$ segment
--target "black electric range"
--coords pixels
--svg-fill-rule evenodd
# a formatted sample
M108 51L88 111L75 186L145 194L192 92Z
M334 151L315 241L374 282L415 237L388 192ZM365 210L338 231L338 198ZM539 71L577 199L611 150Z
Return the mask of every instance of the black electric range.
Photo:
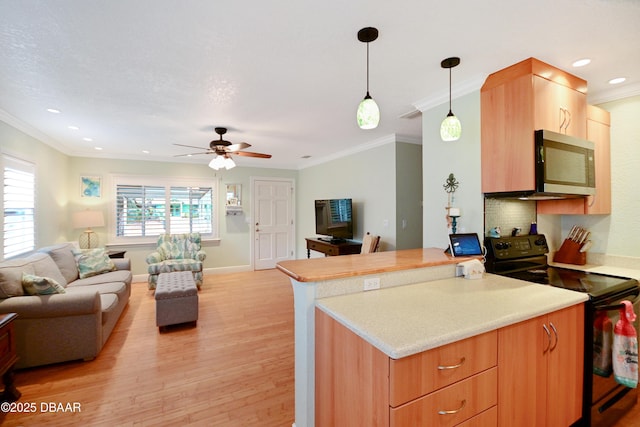
M640 288L636 279L606 275L550 266L547 263L548 244L544 235L527 235L514 237L488 238L484 239L487 252L486 271L492 273L540 284L557 287L580 292L588 293L592 301L608 299L612 295Z

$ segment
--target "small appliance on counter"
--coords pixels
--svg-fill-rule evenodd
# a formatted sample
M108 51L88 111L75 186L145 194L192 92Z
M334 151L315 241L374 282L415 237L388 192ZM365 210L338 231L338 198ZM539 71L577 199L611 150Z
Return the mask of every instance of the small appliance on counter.
M485 237L485 247L487 251L485 267L487 272L535 283L557 287L588 294L589 299L585 304L585 338L582 425L588 426L610 425L611 416L622 414L634 406L637 400L637 389L619 384L609 372L604 372L598 361L611 356L602 353L602 340L595 331L602 330L601 324L616 324L619 318L621 309L630 303L636 316L640 311L640 285L636 279L597 274L571 269L554 267L547 264L548 247L545 235L524 235L514 237L508 236L497 238ZM563 245L569 246L567 253L573 254L589 247L588 232L580 227L574 227ZM638 331L638 316L633 325ZM566 262L557 259L553 261Z

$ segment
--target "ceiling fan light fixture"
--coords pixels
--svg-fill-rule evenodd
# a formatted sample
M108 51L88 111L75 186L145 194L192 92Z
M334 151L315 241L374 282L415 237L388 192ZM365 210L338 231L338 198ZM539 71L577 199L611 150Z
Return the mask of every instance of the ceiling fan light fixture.
M380 114L379 107L370 95L369 90L369 43L376 40L378 36L378 29L371 27L365 27L358 31L357 36L358 40L366 44L367 48L366 77L366 94L364 98L360 103L357 110L357 123L360 128L365 130L377 128L380 118Z
M216 155L211 161L209 164L209 167L215 170L218 170L224 167L225 167L225 159L224 157L220 155Z
M235 167L236 165L232 158L228 157L227 156L224 160L224 166L226 170L229 170Z
M460 57L451 57L441 61L441 68L449 68L449 111L443 122L442 120L440 131L441 139L446 142L455 141L460 138L462 130L460 120L453 114L451 106L452 91L451 86L451 69L460 64Z

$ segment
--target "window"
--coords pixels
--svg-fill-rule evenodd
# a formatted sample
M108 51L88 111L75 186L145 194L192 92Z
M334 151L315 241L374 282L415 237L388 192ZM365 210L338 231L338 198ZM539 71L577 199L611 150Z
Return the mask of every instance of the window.
M144 183L127 183L141 180L134 178L118 178L116 184L116 222L115 237L119 239L129 237L147 237L156 236L163 233L186 233L195 232L216 236L217 232L214 221L216 206L215 188L211 184L199 185L165 185L159 184L159 180L150 180Z
M4 155L3 163L3 258L9 258L29 252L35 249L35 222L34 218L35 208L35 168L34 164L10 157Z

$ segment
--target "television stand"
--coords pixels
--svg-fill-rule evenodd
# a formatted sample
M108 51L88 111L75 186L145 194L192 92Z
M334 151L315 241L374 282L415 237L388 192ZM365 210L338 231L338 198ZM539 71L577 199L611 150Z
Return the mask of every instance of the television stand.
M338 239L342 242L335 242L336 239L306 238L307 254L307 258L310 258L310 251L312 250L323 253L326 256L333 256L355 254L360 254L362 243L350 240L342 239Z

